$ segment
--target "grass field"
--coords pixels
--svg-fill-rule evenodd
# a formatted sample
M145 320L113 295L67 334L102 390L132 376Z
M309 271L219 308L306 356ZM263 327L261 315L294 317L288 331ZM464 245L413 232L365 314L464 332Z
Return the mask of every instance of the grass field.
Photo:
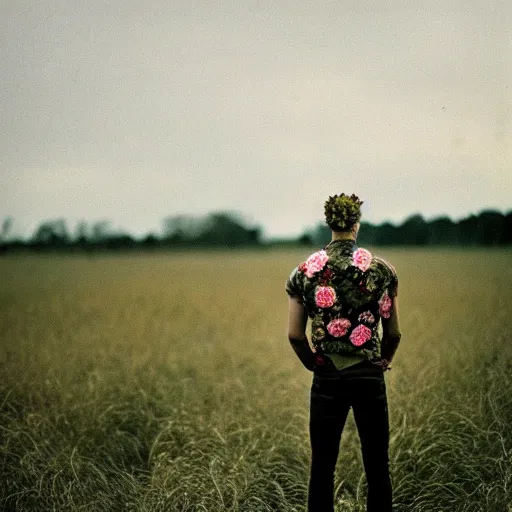
M308 404L311 376L296 358L286 339L286 296L283 284L290 270L307 255L307 251L285 251L78 256L42 255L0 257L0 510L12 511L304 511L309 466ZM403 337L392 372L386 374L391 423L391 463L397 511L512 512L512 251L503 250L379 250L375 252L395 263L400 279L399 294ZM336 482L337 511L364 511L364 478L354 423L351 415L342 439Z

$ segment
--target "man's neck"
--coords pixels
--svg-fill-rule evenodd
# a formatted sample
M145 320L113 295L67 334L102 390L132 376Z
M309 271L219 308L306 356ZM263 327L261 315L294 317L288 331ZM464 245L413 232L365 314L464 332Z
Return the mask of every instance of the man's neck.
M355 238L352 232L334 232L333 230L331 240L332 242L342 240L350 240L355 242Z

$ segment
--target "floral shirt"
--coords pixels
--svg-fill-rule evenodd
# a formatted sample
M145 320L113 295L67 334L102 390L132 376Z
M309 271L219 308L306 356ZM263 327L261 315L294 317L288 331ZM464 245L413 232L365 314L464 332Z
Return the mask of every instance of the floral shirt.
M354 240L338 240L330 243L322 250L316 252L292 271L286 282L286 290L289 295L297 297L304 306L311 321L311 341L315 352L328 356L339 370L365 360L378 361L381 357L381 339L378 327L380 318L390 318L392 306L392 298L397 295L398 281L394 267L383 259L371 254L368 250L356 247Z

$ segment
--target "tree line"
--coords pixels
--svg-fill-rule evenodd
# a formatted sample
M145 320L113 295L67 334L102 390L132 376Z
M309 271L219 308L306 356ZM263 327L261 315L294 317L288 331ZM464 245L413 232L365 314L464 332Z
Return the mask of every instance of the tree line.
M232 212L216 212L203 217L197 217L178 215L164 219L160 234L151 233L137 239L131 234L113 229L108 219L89 223L84 220L78 222L74 231L70 231L64 219L55 219L42 221L29 238L23 239L13 234L14 219L9 217L4 220L0 233L0 246L4 252L17 249L96 250L171 247L191 247L253 246L262 244L262 229L257 226L249 226L241 216Z
M293 239L264 240L262 227L250 225L241 215L231 212L215 212L202 217L178 215L164 219L161 232L157 234L151 233L139 238L127 233L114 230L108 221L102 220L93 223L79 222L71 233L64 219L46 220L40 223L32 235L24 239L14 235L14 221L10 216L3 220L0 231L0 250L4 252L16 250L104 250L150 248L241 247L292 245L322 246L328 243L331 235L328 227L322 222ZM504 214L497 210L484 210L476 215L471 215L456 221L444 216L427 221L419 214L411 215L398 225L387 222L375 224L362 221L357 244L372 246L386 245L391 246L503 246L512 244L512 210Z
M405 219L402 223L395 225L389 222L375 224L362 221L358 237L358 245L423 246L500 246L512 244L512 209L505 214L497 210L484 210L476 215L472 214L455 222L446 216L437 217L427 222L421 214L414 214ZM303 235L306 240L318 245L327 244L331 236L329 228L324 224L319 225Z

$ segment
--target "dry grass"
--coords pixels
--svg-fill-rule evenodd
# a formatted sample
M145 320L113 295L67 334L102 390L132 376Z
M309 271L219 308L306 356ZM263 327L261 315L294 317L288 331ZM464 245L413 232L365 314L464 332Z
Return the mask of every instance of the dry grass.
M0 507L5 510L68 511L304 511L309 459L307 428L310 375L295 358L285 336L286 300L283 283L290 269L307 254L303 251L280 252L80 256L15 256L0 258ZM392 426L391 458L397 511L506 512L512 509L512 330L510 320L512 292L511 252L502 250L433 251L380 250L399 270L403 340L394 369L387 377ZM343 437L337 477L338 511L364 511L364 480L354 424L351 418Z

